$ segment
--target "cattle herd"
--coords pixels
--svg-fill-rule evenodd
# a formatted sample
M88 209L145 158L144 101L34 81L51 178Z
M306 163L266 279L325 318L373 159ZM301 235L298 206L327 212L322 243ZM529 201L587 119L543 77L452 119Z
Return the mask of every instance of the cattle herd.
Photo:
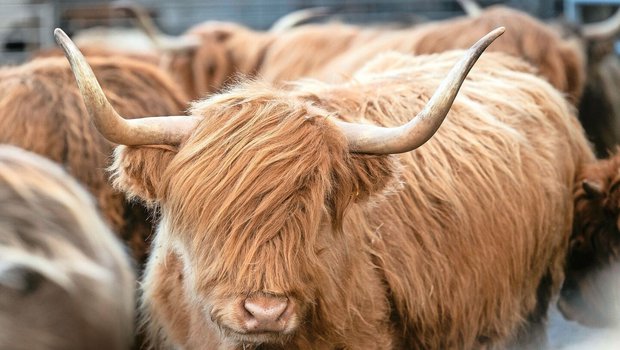
M76 46L60 28L53 33L60 48L40 53L20 66L0 67L0 279L0 349L214 349L218 350L351 349L545 349L548 308L555 303L565 318L590 327L614 327L620 324L620 115L620 61L613 51L613 39L620 30L620 11L604 22L572 27L558 20L545 22L503 5L482 9L470 0L461 0L467 16L409 26L362 26L333 21L303 25L298 22L326 13L326 9L309 9L283 18L269 31L257 31L235 23L205 21L178 37L164 36L138 6L124 4L153 42L154 51L138 53L81 42Z

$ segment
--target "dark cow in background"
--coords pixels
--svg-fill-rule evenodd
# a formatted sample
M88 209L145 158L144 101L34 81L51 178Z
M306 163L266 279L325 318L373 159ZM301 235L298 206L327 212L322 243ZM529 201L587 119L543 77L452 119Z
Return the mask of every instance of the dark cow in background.
M620 89L620 59L614 51L614 35L610 35L605 38L585 40L588 60L587 65L587 77L583 97L579 106L579 118L595 147L598 157L608 157L620 143L620 99L618 93ZM609 20L615 19L615 35L620 29L620 15Z
M584 134L564 97L548 83L532 74L533 68L517 58L501 53L486 54L467 80L455 101L456 92L473 59L448 72L462 52L415 57L392 53L375 59L350 82L332 85L315 81L300 82L281 90L262 82L247 82L195 104L189 116L124 121L107 103L84 59L61 31L57 31L57 40L67 51L90 112L104 134L125 145L117 148L113 167L117 187L161 209L161 219L143 283L145 319L154 347L194 349L295 349L502 348L512 343L533 344L540 338L550 297L559 289L572 218L572 190L578 168L594 158ZM490 41L488 37L474 49L479 54ZM160 149L142 145L162 144Z
M99 134L88 117L88 113L83 103L66 59L60 57L35 60L20 66L0 68L0 142L12 144L42 155L61 164L93 194L104 217L111 226L131 248L134 256L139 263L144 261L148 247L147 240L152 232L152 225L142 205L128 203L123 194L113 189L109 182L106 171L114 145ZM115 107L124 112L126 117L133 118L145 115L163 115L180 113L184 109L187 98L166 74L153 65L122 57L93 57L88 59L100 78L106 82L106 93Z
M581 173L575 191L575 214L574 227L567 259L566 281L563 286L559 304L560 309L567 318L576 320L583 324L591 326L620 326L620 155L618 151L612 157L587 166Z
M102 220L90 195L58 165L35 154L4 144L0 149L0 348L16 350L46 349L51 350L75 350L96 349L128 350L133 340L135 277L124 249Z

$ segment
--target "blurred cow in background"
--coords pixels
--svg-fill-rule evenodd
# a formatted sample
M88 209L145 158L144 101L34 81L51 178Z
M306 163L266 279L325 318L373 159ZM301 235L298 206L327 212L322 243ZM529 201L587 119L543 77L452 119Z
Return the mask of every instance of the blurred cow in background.
M130 247L134 256L139 264L144 261L148 247L147 240L152 231L152 225L144 208L139 204L128 203L122 193L115 191L109 183L106 171L114 145L100 135L88 117L88 113L80 97L79 91L65 58L53 58L37 59L21 66L0 68L0 142L12 144L42 155L61 164L93 194L104 217L111 226ZM181 113L184 109L187 98L168 76L153 65L122 57L93 57L88 59L101 80L106 81L106 92L111 102L129 118L151 115L165 115Z
M106 226L99 215L92 199L71 177L56 164L37 155L11 146L0 146L0 348L16 350L46 349L51 350L70 350L99 349L122 350L129 349L133 339L135 277L123 247Z
M567 318L576 320L585 325L592 326L620 326L620 153L616 152L615 156L585 167L581 174L575 190L575 217L567 261L566 281L563 286L559 304L559 308Z
M117 8L132 12L140 26L151 39L162 55L161 67L171 73L192 100L221 89L227 83L232 83L236 77L243 75L250 76L256 75L261 69L263 58L272 42L292 28L308 19L323 16L329 12L327 8L310 8L294 12L276 21L270 31L257 31L236 23L230 22L207 21L191 28L182 35L177 37L165 35L156 26L144 8L136 4L122 2L117 4ZM321 38L324 42L332 38L323 30ZM317 49L312 55L328 56L330 52L324 53ZM287 69L292 69L292 65L286 65Z
M565 40L550 27L523 12L499 6L483 12L478 18L460 18L441 21L400 29L376 26L365 27L336 23L317 25L307 25L275 33L255 31L234 23L208 22L196 26L179 37L171 37L160 34L141 8L131 7L152 37L168 55L163 67L170 72L193 98L217 91L240 75L257 76L264 80L277 83L302 77L313 77L328 81L347 80L352 74L379 53L389 51L419 54L437 53L453 49L465 49L483 34L500 25L504 25L510 29L504 37L490 47L491 51L505 52L522 58L530 63L559 90L567 94L573 103L577 103L581 96L585 80L585 61L582 50L571 40Z
M551 28L582 53L578 55L557 56L550 51L548 42L539 36L531 35L527 40L529 51L533 53L538 52L538 57L551 62L565 61L571 57L577 57L583 62L578 62L584 71L567 70L567 76L577 91L583 91L581 98L575 99L576 95L554 83L554 76L545 73L544 64L542 66L531 54L522 56L541 69L541 74L546 77L557 87L562 91L567 91L579 109L579 118L595 148L599 157L605 157L620 144L620 100L617 93L620 88L620 60L614 50L615 37L620 31L620 8L610 18L599 22L577 25L567 23L563 20L556 20L547 25ZM498 6L482 9L472 0L459 0L471 18L472 24L481 21L490 21L489 27L495 26L494 20L510 29L506 18L499 19L496 12L501 11L508 13L517 11ZM514 28L527 28L531 27L531 21L527 21L514 16ZM450 37L446 36L446 41L450 41ZM476 40L474 35L470 41ZM464 31L469 35L471 31Z

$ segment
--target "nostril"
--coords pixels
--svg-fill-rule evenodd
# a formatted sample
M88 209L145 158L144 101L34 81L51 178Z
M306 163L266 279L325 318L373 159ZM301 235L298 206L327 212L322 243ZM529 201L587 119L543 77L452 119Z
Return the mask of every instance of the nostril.
M286 330L293 313L291 303L286 297L267 295L255 295L244 300L242 304L244 310L240 310L244 315L242 318L245 329L250 332L281 332Z
M245 310L253 317L260 321L277 321L285 311L288 305L288 299L283 297L262 296L245 299L244 306Z

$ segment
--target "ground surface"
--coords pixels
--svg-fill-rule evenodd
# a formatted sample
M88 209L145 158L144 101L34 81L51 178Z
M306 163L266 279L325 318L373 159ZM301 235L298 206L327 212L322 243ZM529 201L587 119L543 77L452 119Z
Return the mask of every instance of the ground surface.
M574 322L570 322L563 319L557 308L553 307L550 312L549 317L548 335L550 350L620 350L620 330L616 329L594 329L581 326Z

